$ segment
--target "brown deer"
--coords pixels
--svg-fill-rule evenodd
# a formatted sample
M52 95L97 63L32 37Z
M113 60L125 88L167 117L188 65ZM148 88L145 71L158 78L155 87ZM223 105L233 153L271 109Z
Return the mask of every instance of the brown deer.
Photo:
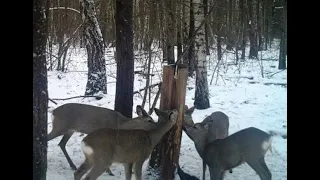
M202 122L198 123L194 123L191 116L192 113L190 115L190 111L189 109L185 112L189 111L190 116L189 117L188 121L184 122L183 129L184 131L188 136L194 143L197 151L201 158L203 154L203 150L207 144L216 140L217 139L222 139L228 136L229 132L229 119L227 115L220 111L213 112L210 116L206 117ZM203 159L203 178L201 179L205 180L206 165ZM229 172L232 173L232 169L230 169ZM193 113L194 108L193 107L192 111Z
M120 113L114 110L109 109L85 104L73 103L69 103L62 105L53 110L52 115L52 130L47 136L47 140L49 141L61 135L63 135L59 145L67 160L70 166L73 170L77 169L68 154L65 147L69 139L70 139L74 132L79 132L87 134L97 129L102 128L123 128L143 128L151 128L150 126L154 127L155 123L152 118L140 105L136 106L136 112L139 116L132 119L124 116ZM111 175L113 175L111 171L108 168L107 172Z
M225 171L236 167L245 162L258 174L261 180L271 180L272 175L267 166L265 162L265 155L268 150L272 151L272 136L265 132L259 129L253 127L249 127L239 131L223 139L218 139L206 145L204 149L202 154L202 158L209 168L210 176L210 180L224 180Z
M152 130L130 129L113 129L107 128L99 129L90 133L82 140L81 145L82 150L85 156L85 160L75 172L74 177L75 180L80 180L85 173L90 170L84 180L95 180L106 170L111 166L113 162L124 163L126 180L131 180L132 175L131 171L132 165L130 168L128 165L133 163L135 165L134 172L136 180L141 180L142 168L143 163L150 155L154 147L171 128L176 122L178 114L178 110L166 111L162 111L156 108L155 111L160 120L162 119L156 127Z

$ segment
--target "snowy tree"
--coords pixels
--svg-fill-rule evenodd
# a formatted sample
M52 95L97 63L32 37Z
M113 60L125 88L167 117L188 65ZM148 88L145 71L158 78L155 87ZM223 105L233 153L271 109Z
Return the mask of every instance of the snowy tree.
M209 96L209 92L207 78L207 66L206 53L205 32L205 26L202 26L198 31L195 38L195 58L197 64L196 71L196 82L195 99L194 104L197 109L206 109L210 107ZM195 29L196 29L200 26L202 21L204 21L204 11L201 0L193 0L194 4L194 6Z
M46 180L47 160L47 120L48 98L47 78L46 55L46 49L47 27L47 21L45 11L47 1L43 0L34 0L33 3L33 180Z
M86 88L85 95L93 95L99 92L107 93L107 80L106 76L105 57L105 52L103 40L98 21L97 22L95 7L93 0L80 0L80 7L83 23L83 36L84 36L87 53L88 77Z

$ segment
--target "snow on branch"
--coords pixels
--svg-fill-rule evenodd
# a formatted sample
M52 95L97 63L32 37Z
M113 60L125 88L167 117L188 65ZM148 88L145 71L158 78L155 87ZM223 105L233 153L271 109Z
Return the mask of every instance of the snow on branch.
M54 8L49 8L49 10L70 10L76 12L80 14L80 11L76 9L67 7L52 7Z

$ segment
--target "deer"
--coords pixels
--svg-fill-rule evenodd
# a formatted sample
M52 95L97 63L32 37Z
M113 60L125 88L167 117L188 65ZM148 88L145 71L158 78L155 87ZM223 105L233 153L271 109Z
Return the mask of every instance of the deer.
M63 135L59 145L69 164L72 169L75 170L77 169L67 152L65 147L69 139L70 139L74 132L79 132L87 134L97 129L102 128L141 128L145 128L149 129L154 127L155 123L151 116L139 105L136 106L136 112L139 117L132 118L128 118L123 115L117 111L106 108L84 104L76 103L67 103L58 107L52 111L52 128L51 132L47 136L47 142L59 136ZM113 174L109 168L106 172L113 177Z
M265 155L269 149L272 154L272 136L269 134L257 128L253 127L248 127L237 132L223 139L218 139L206 145L207 146L203 149L202 158L209 168L210 176L210 180L223 180L225 175L225 171L229 169L234 168L246 162L253 170L257 173L261 180L271 180L272 175L265 162Z
M95 180L115 162L124 164L126 180L131 180L132 172L131 167L127 166L130 164L134 164L134 172L136 180L142 180L142 166L144 162L150 155L154 147L171 128L175 125L178 115L178 110L168 110L164 111L154 108L156 115L157 113L158 118L163 120L152 130L134 129L116 129L104 128L96 130L88 134L81 142L81 148L85 158L84 162L80 166L74 173L74 180L80 180L82 176L88 172L84 180Z
M200 156L201 158L203 155L203 150L206 146L207 144L216 140L217 139L222 139L228 136L229 134L229 117L224 113L220 111L213 112L210 116L206 117L202 122L198 123L194 123L191 116L194 110L194 107L191 108L186 110L185 112L188 112L189 116L188 115L189 119L183 123L183 129L184 131L190 139L194 142L196 150ZM205 180L206 165L203 159L202 158L203 170L203 174L202 179ZM229 172L232 173L232 169L230 169Z

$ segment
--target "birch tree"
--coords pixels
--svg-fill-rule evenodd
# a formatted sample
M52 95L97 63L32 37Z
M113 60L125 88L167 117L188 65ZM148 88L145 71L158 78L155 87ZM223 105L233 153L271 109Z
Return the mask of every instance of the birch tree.
M209 92L207 78L207 68L206 53L205 32L205 26L202 26L197 33L195 39L195 59L197 64L196 71L196 81L195 100L194 104L197 109L206 109L210 107L209 96ZM204 9L202 5L202 0L193 0L194 4L195 29L198 29L205 17L204 14Z
M82 17L83 23L83 35L85 40L85 44L87 53L88 77L86 87L85 95L93 95L99 92L107 93L107 80L106 76L105 57L105 52L103 40L99 25L96 16L95 6L93 0L80 0L80 9Z

